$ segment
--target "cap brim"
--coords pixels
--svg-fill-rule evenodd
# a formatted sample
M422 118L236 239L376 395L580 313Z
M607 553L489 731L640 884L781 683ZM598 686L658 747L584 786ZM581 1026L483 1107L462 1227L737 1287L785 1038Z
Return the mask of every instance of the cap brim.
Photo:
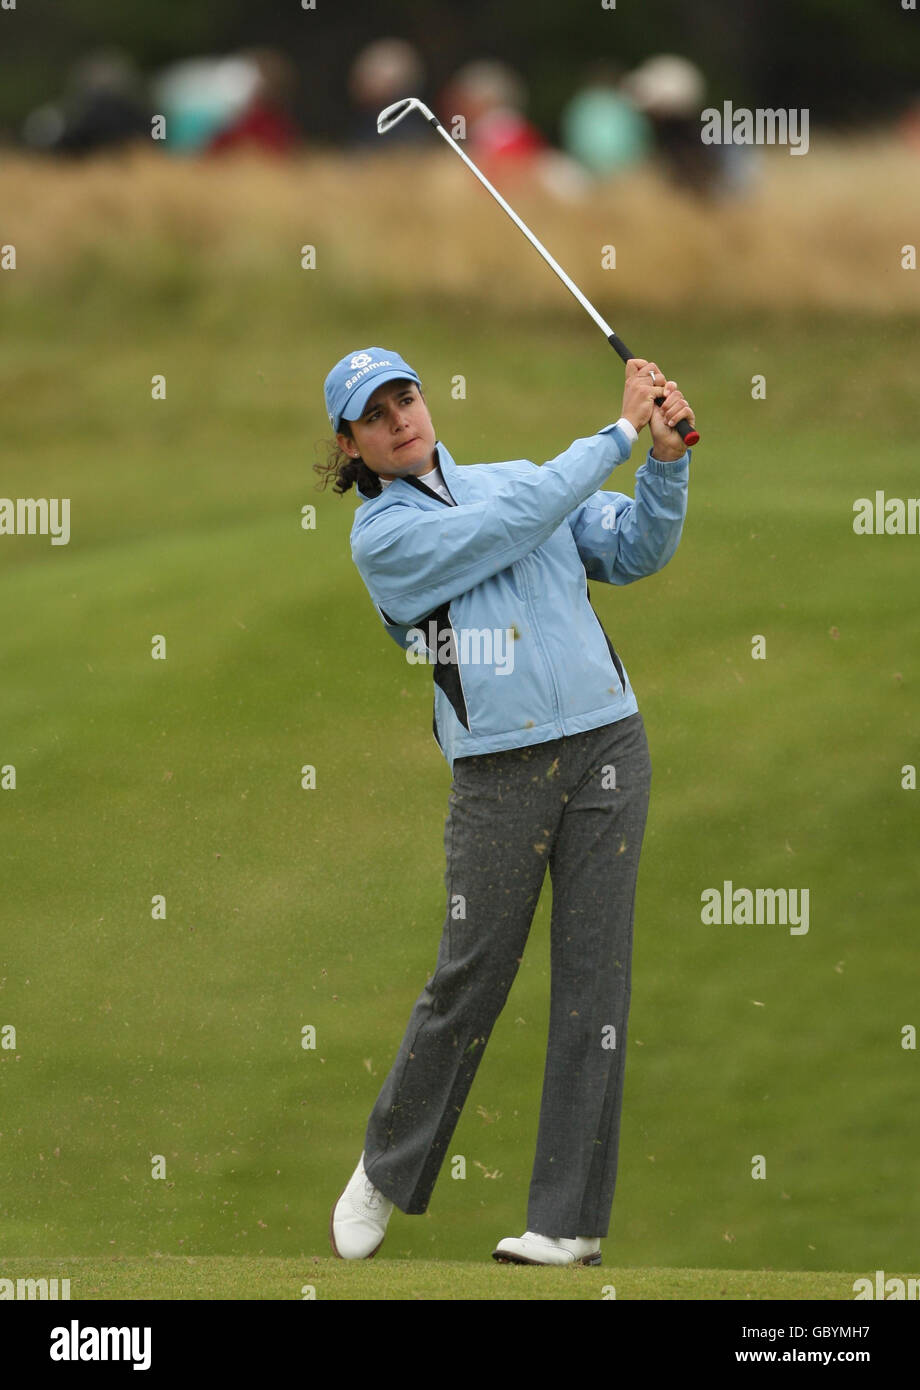
M380 386L390 381L407 380L421 386L420 380L417 375L400 368L393 368L373 375L354 388L354 392L350 396L345 409L340 413L339 424L343 420L353 421L359 418L363 412L369 399Z

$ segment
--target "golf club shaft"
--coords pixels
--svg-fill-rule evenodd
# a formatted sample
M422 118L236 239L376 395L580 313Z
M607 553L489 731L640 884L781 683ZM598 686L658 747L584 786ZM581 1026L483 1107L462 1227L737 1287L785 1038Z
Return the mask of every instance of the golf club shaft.
M432 113L427 113L426 117L437 131L462 159L480 182L499 204L602 331L608 341L625 363L635 356L579 289L547 250L446 130ZM699 441L699 432L686 420L680 420L675 428L686 444L693 445ZM664 396L655 398L655 403L661 406Z

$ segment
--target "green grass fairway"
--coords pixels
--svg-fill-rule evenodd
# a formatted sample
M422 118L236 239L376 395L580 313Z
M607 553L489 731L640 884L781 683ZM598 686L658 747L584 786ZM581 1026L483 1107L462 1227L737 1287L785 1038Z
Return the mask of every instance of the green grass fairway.
M576 309L554 317L389 294L345 300L333 275L212 273L204 283L167 248L144 282L108 274L102 261L46 294L38 277L9 293L2 346L5 496L71 498L71 544L55 548L42 536L0 537L0 768L15 766L17 787L0 791L0 1255L36 1275L71 1250L74 1297L293 1298L311 1281L319 1298L596 1298L612 1282L619 1298L848 1298L857 1275L916 1269L920 1211L920 1065L902 1030L917 1025L917 791L902 788L902 766L920 764L919 536L854 536L854 499L918 495L915 321L630 315L615 326L682 383L699 416L688 521L678 554L660 575L621 590L592 584L592 599L633 680L648 732L654 770L650 819L640 875L622 1139L607 1270L552 1273L491 1266L495 1241L524 1231L548 1020L550 884L547 880L518 979L491 1039L426 1217L393 1216L385 1261L348 1269L329 1259L328 1214L358 1160L368 1115L435 958L444 913L443 838L450 775L431 735L432 680L387 638L349 554L354 499L315 491L314 444L328 434L321 380L342 353L370 343L396 347L423 373L436 429L458 462L549 457L619 416L623 368ZM729 879L737 886L809 889L810 929L702 924L700 893ZM631 493L644 445L605 487ZM151 377L163 373L168 396L151 400ZM154 636L166 637L167 660L150 659ZM303 765L316 767L316 789L301 789ZM315 530L300 527L305 505L317 506Z
M289 1300L364 1301L385 1300L582 1301L607 1300L852 1300L855 1275L841 1273L691 1269L579 1268L557 1270L481 1262L386 1260L345 1262L330 1258L159 1257L141 1259L128 1257L47 1261L4 1260L0 1278L70 1278L70 1300Z

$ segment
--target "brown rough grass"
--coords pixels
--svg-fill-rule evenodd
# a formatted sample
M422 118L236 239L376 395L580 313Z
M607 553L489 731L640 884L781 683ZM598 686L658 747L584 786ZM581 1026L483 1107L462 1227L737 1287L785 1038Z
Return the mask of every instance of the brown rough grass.
M17 246L17 289L36 291L94 268L142 278L163 263L183 262L202 278L287 273L305 244L315 245L320 291L372 292L381 287L402 299L433 292L457 293L498 307L527 303L539 308L571 302L567 292L465 168L438 144L420 154L385 151L359 157L319 152L285 164L244 158L208 161L173 159L144 150L73 165L14 154L4 158L0 243ZM805 157L772 148L764 152L762 181L753 194L735 202L705 203L674 190L652 168L599 184L578 201L561 201L531 182L503 177L501 191L603 314L627 303L705 311L709 308L840 309L882 314L920 311L920 272L901 269L901 247L920 243L920 160L907 149L882 138L853 143L817 141ZM602 247L616 247L616 270L602 269Z

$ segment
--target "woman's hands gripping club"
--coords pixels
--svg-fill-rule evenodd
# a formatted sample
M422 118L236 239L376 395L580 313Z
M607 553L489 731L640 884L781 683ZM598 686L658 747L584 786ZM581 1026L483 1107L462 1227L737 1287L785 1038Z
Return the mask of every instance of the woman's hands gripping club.
M638 432L648 423L652 439L652 453L654 458L663 461L672 461L686 453L686 446L676 427L680 421L687 420L692 427L695 423L694 413L675 381L666 379L656 363L639 358L630 358L626 364L626 375L621 413ZM661 399L661 405L656 405L656 399Z

